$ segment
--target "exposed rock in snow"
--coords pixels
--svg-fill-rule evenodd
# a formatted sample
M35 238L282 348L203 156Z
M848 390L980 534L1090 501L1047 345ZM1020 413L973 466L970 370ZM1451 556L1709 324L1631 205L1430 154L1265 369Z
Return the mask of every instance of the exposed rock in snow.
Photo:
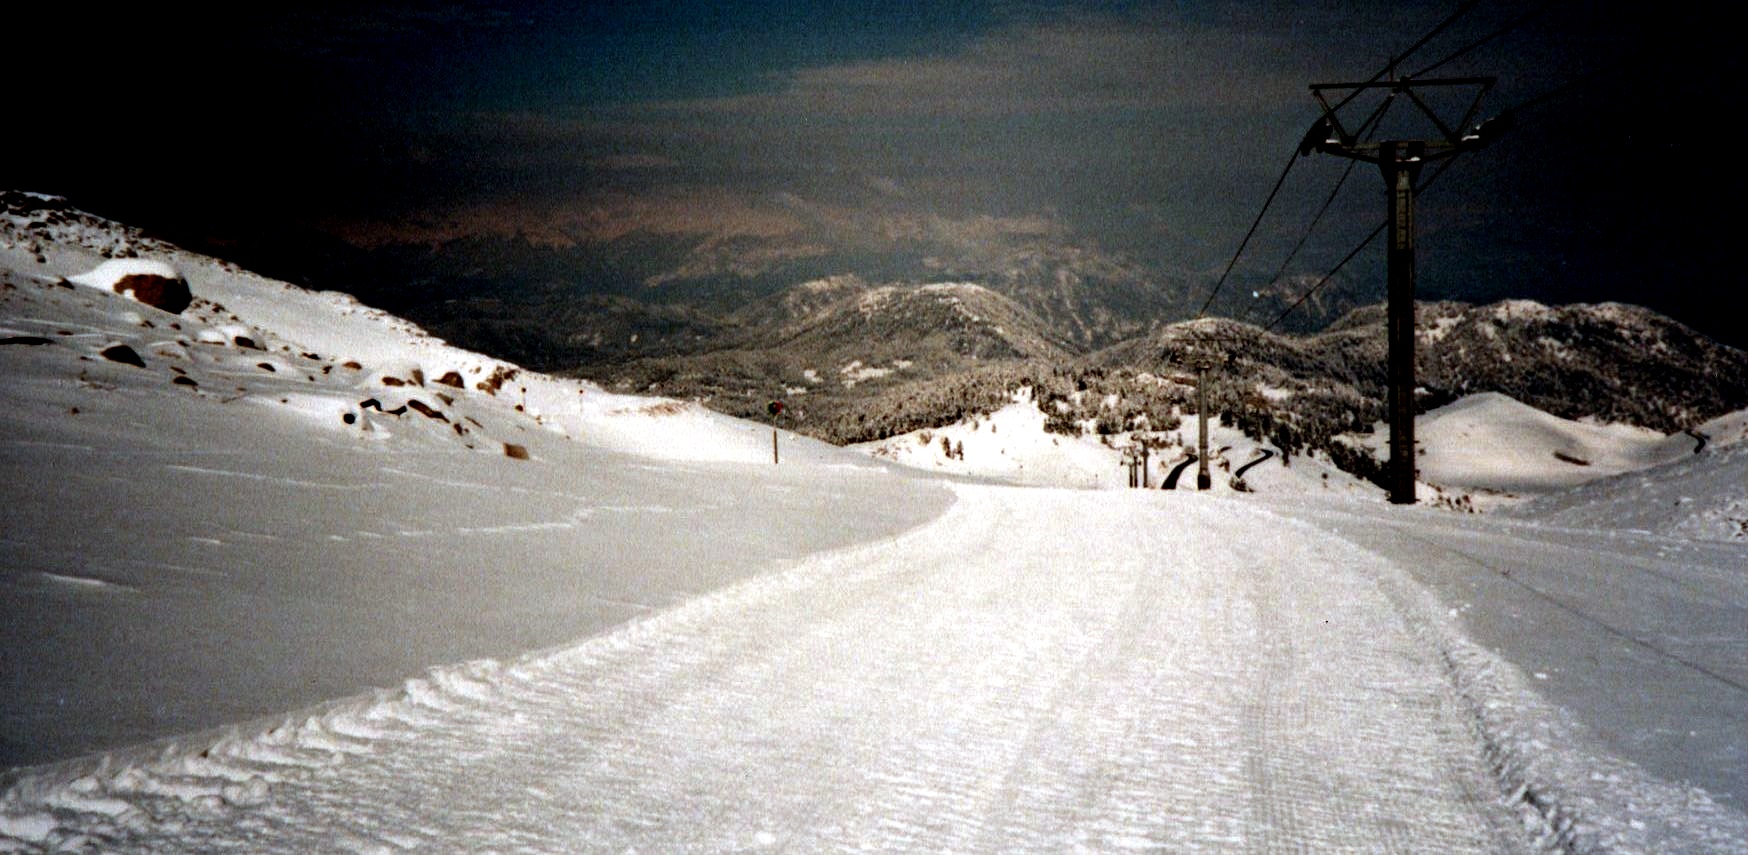
M89 272L66 278L74 283L110 291L173 314L180 314L191 304L192 296L188 284L173 266L162 261L137 258L107 260Z

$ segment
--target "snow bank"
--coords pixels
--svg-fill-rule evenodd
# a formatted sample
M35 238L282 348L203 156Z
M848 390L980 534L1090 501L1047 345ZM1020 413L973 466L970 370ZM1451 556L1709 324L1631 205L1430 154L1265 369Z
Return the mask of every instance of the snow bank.
M1704 438L1709 446L1724 447L1748 442L1748 409L1723 415L1701 425L1694 431Z
M115 285L127 276L140 275L177 279L181 278L175 267L164 261L144 258L109 259L86 273L66 277L70 282L111 292Z
M1518 808L1537 852L1732 852L1748 837L1748 815L1719 802L1699 787L1662 780L1633 763L1602 752L1581 723L1537 693L1524 673L1499 655L1469 639L1458 620L1459 609L1449 609L1399 565L1387 561L1354 565L1371 574L1425 648L1435 652L1479 738L1502 799ZM1302 537L1341 537L1332 526L1307 522L1282 505L1282 526ZM1546 643L1557 648L1566 639L1548 638Z

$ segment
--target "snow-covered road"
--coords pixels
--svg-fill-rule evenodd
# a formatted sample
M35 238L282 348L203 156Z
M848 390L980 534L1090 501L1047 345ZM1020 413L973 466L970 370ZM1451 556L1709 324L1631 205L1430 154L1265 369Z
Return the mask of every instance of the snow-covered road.
M1095 493L961 486L959 503L939 520L894 539L841 550L697 599L576 647L509 665L481 662L439 670L399 692L342 705L287 726L118 768L60 770L22 783L9 794L7 834L50 845L75 832L129 851L381 851L412 847L467 851L731 851L747 849L969 851L1516 851L1532 840L1487 768L1481 741L1444 664L1391 593L1401 572L1336 538L1304 536L1263 508L1155 493Z

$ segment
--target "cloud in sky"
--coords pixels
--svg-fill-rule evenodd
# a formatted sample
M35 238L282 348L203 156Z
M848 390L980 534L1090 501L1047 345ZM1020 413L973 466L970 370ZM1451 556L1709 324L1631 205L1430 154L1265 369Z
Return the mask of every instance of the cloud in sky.
M1226 228L1243 217L1237 203L1193 212L1177 199L1234 197L1273 168L1274 136L1295 133L1312 113L1302 83L1321 67L1340 67L1322 38L1341 36L1362 55L1382 52L1367 41L1405 39L1424 15L1357 15L1291 5L1011 3L932 5L864 3L464 3L409 0L332 6L269 5L227 24L218 45L176 40L172 68L145 67L144 87L194 96L223 119L149 153L178 166L253 173L251 181L211 180L205 190L253 186L302 217L367 225L477 207L590 207L627 195L736 194L749 206L777 192L837 205L901 206L915 214L1057 217L1115 245ZM192 33L194 20L163 20L164 13L128 20L96 54L125 55L132 30ZM103 151L92 144L62 163L73 174ZM1150 209L1150 235L1129 212ZM123 109L144 116L151 111L124 96Z
M1274 165L1250 154L1277 148L1272 137L1315 115L1302 87L1312 56L1282 64L1292 42L1278 32L1243 32L1184 23L1168 16L1072 14L1001 27L939 54L861 59L765 72L751 90L726 95L563 104L547 110L455 116L432 134L452 165L493 176L492 187L532 210L609 210L646 220L621 229L686 230L676 197L698 196L692 228L701 233L735 233L715 207L768 212L779 195L826 207L854 210L880 234L910 222L1032 218L1118 246L1150 243L1235 221L1235 210L1195 211L1189 200L1201 186L1237 188ZM443 199L458 210L479 205L504 210L504 198ZM654 205L623 204L628 195L668 200ZM843 241L851 235L824 233L815 238ZM1160 221L1174 216L1184 221L1162 230ZM612 234L614 229L590 228L588 235Z
M1250 62L1258 51L1275 52L1280 46L1273 36L1239 41L1230 34L1212 31L1193 32L1166 22L1084 18L1007 30L989 36L952 55L871 60L796 70L771 91L653 105L659 110L753 116L815 116L825 118L969 118L1050 114L1082 115L1201 106L1240 109L1276 104L1283 94L1298 95L1303 86L1292 70Z
M1365 78L1457 6L1449 1L1393 4L1190 2L896 4L875 2L510 3L401 0L324 6L270 4L218 20L187 10L136 10L50 30L81 33L82 45L24 45L21 63L41 80L4 183L37 189L326 224L362 241L516 233L559 247L646 233L689 237L726 268L733 250L778 259L830 247L902 246L943 253L982 223L1048 225L1037 235L1004 225L982 239L997 247L1051 245L1123 254L1163 274L1211 280L1235 248L1289 152L1317 113L1304 86L1316 80ZM1636 64L1571 89L1528 116L1512 138L1460 165L1425 202L1429 260L1422 280L1435 289L1482 281L1497 294L1535 286L1563 298L1627 297L1637 280L1694 279L1728 261L1644 212L1683 209L1700 193L1659 164L1696 156L1703 136L1646 130L1688 124L1708 99L1693 80L1733 79L1740 61L1720 30L1643 7L1556 0L1537 16L1438 73L1500 73L1494 107L1527 101L1625 57ZM1345 164L1318 156L1300 162L1238 270L1271 274ZM1358 169L1293 273L1327 269L1381 214L1376 175ZM1484 0L1414 59L1429 62L1525 14L1522 4ZM120 141L83 132L95 112L116 124L158 128Z

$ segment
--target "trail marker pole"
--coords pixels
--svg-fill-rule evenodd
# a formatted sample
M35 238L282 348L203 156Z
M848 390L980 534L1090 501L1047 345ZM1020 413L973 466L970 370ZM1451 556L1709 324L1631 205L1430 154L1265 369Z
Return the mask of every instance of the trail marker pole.
M777 419L784 411L784 404L779 400L772 400L766 408L771 420L772 430L772 442L773 464L780 465L779 454Z
M1406 79L1380 82L1311 84L1310 90L1323 108L1323 117L1310 129L1300 147L1301 157L1315 151L1377 164L1384 175L1387 193L1387 226L1391 236L1387 252L1387 411L1390 433L1386 482L1392 504L1415 503L1415 454L1413 416L1415 334L1414 330L1415 252L1414 200L1416 185L1423 164L1480 148L1493 140L1508 124L1508 114L1482 123L1469 132L1459 132L1474 120L1482 98L1495 82L1492 76L1420 80ZM1404 96L1437 126L1438 139L1362 142L1342 126L1336 110L1365 89L1387 89L1386 99ZM1478 91L1462 119L1454 126L1445 123L1414 90L1438 87L1476 87ZM1352 94L1333 107L1325 95L1331 91L1348 91Z

